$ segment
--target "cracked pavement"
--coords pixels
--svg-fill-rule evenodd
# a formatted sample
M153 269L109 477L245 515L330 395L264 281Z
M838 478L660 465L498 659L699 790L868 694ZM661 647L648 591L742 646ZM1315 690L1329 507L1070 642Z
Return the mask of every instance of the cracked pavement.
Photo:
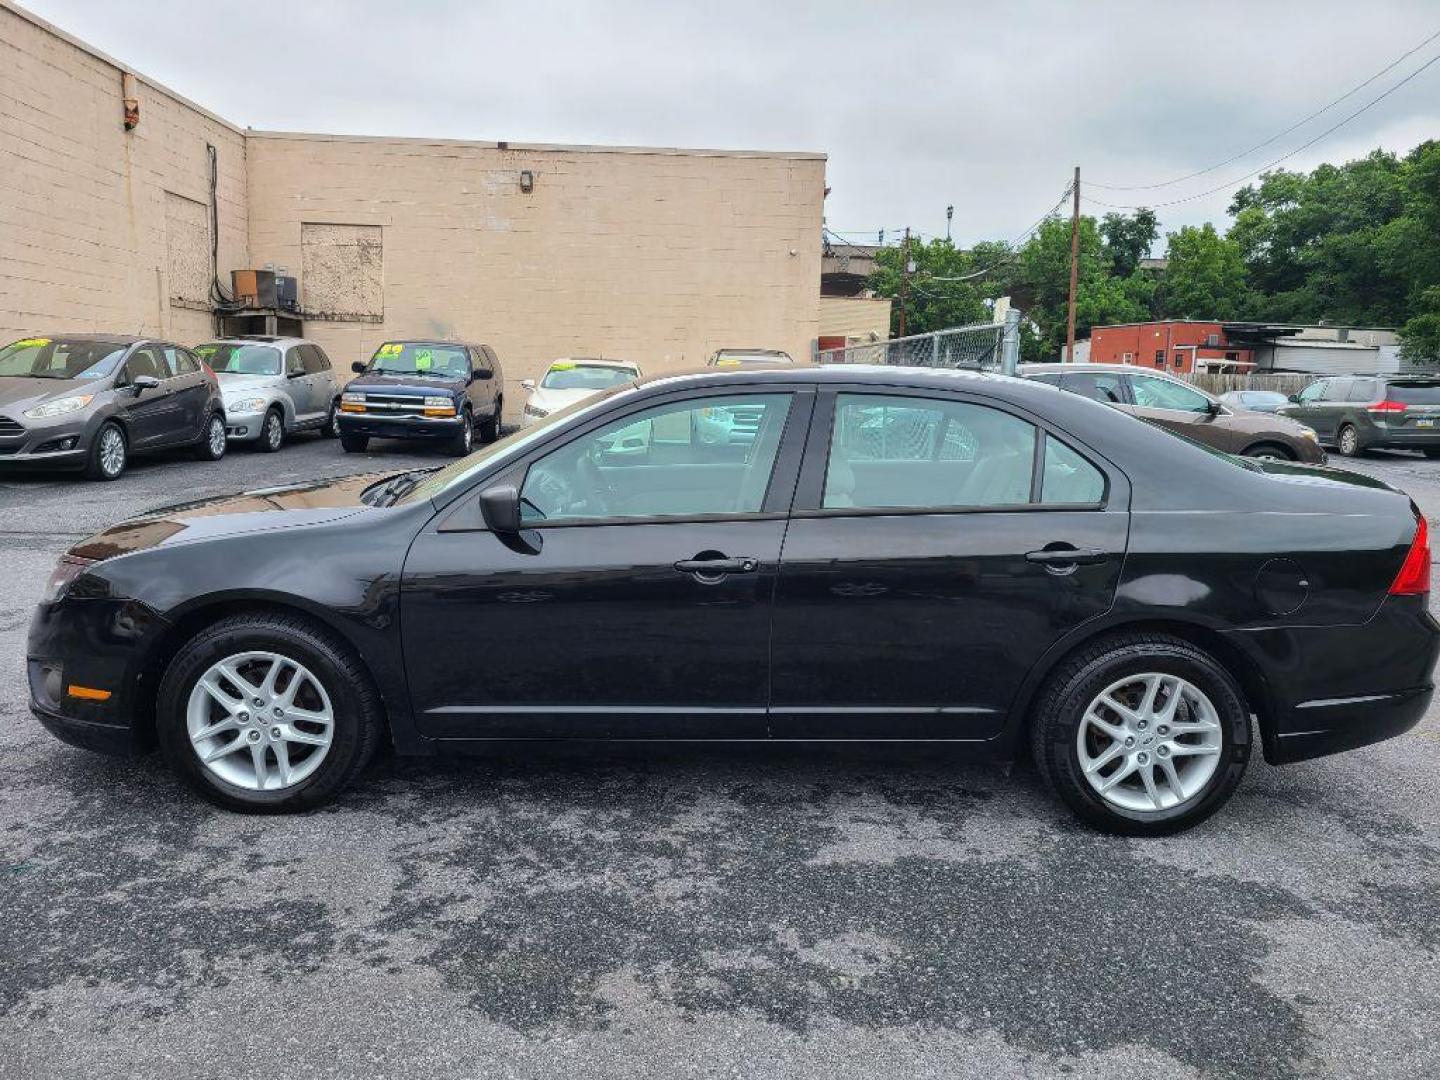
M1440 1057L1440 728L1436 710L1410 735L1348 754L1275 769L1256 758L1234 801L1216 818L1179 838L1124 841L1087 832L1044 792L1032 770L966 767L933 750L684 748L434 761L383 758L334 807L303 817L260 819L227 814L189 796L156 759L113 760L65 747L43 732L26 711L23 666L25 625L55 557L76 538L136 511L179 498L429 460L380 443L372 454L345 457L334 444L302 438L275 457L235 451L216 467L177 459L145 463L111 486L48 476L0 476L0 758L0 1077L485 1077L1420 1076ZM1434 521L1440 517L1440 463L1393 453L1357 465L1409 492Z

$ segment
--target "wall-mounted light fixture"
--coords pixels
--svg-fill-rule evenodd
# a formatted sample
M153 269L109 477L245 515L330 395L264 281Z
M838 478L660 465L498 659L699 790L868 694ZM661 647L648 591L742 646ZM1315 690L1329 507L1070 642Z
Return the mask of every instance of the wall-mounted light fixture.
M528 194L532 192L534 188L534 173L530 170L522 170L520 173L520 190L524 193Z

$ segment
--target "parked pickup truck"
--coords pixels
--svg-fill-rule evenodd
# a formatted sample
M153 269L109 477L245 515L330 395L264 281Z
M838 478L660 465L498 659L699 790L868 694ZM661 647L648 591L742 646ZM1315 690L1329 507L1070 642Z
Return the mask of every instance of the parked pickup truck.
M481 442L490 442L498 438L502 424L504 379L497 353L488 345L416 340L383 342L367 365L358 361L352 366L357 375L343 390L337 419L342 447L347 452L364 452L371 437L439 440L457 457L472 450L477 425Z

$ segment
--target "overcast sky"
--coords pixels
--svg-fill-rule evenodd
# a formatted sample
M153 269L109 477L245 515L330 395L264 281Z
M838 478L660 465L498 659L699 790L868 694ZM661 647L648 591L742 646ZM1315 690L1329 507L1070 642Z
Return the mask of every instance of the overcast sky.
M1440 28L1437 0L1270 0L1109 3L878 3L873 0L553 3L476 0L306 0L284 4L151 0L140 6L104 0L27 0L32 11L236 123L264 129L570 143L609 143L819 151L829 154L827 224L856 240L909 225L927 235L944 234L946 204L953 204L956 242L1017 237L1059 199L1077 163L1085 181L1140 185L1187 174L1261 142L1375 73ZM1340 131L1285 164L1299 169L1360 155L1379 145L1400 153L1440 133L1439 62ZM1259 167L1307 141L1440 51L1439 39L1391 73L1300 131L1223 170L1157 191L1083 191L1115 203L1156 202L1204 191ZM1165 228L1224 217L1228 193L1157 209Z

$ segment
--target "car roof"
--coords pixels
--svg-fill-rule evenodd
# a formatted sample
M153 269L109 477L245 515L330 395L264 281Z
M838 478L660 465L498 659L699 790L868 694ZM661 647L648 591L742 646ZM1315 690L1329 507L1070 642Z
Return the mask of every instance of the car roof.
M1174 378L1168 373L1157 368L1151 369L1137 364L1114 364L1079 362L1074 363L1062 362L1049 362L1045 363L1027 363L1019 365L1019 372L1023 375L1033 373L1048 373L1062 371L1140 372L1145 374L1160 375Z
M147 341L160 341L156 339L129 335L94 333L62 333L58 334L45 334L27 335L23 337L44 337L51 340L68 341L83 341L128 346Z
M201 344L242 344L284 346L299 344L312 344L308 338L268 335L234 335L236 336L209 339Z
M386 338L382 344L423 345L478 348L486 347L479 343L429 338Z
M983 371L880 365L848 364L823 365L797 362L789 365L718 368L711 366L644 376L635 381L638 387L652 387L665 384L678 388L722 385L809 384L817 385L864 384L878 387L929 388L940 390L970 390L1006 400L1021 401L1036 395L1051 395L1063 392L1043 383Z

